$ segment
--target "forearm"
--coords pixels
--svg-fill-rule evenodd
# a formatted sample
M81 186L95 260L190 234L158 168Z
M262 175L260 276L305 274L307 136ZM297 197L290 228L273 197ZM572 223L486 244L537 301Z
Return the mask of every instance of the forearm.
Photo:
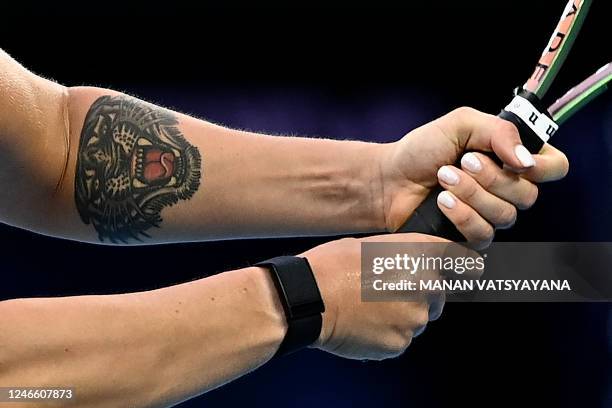
M385 227L379 157L384 146L369 143L308 138L267 136L229 129L155 106L113 91L96 88L66 88L29 72L0 50L0 187L5 193L0 199L0 221L50 235L95 242L147 243L252 237L269 237L382 231Z
M380 179L377 172L378 162L376 158L379 146L362 142L293 137L267 136L221 128L217 128L207 134L203 132L204 171L201 200L193 203L196 218L203 220L199 236L210 233L212 237L252 237L314 235L380 231L383 227ZM201 125L193 123L195 135Z
M30 73L0 52L0 190L0 221L54 236L85 241L124 244L177 242L235 238L328 235L359 232L370 233L398 230L438 183L447 188L437 170L459 159L463 149L493 151L512 169L524 168L514 150L521 142L515 127L491 115L483 115L469 109L459 109L411 132L397 143L383 144L267 136L232 130L171 111L110 90L94 88L67 89ZM472 242L489 242L495 228L512 224L516 208L530 207L538 193L532 182L552 180L546 173L562 176L567 170L567 161L561 153L547 148L546 157L554 157L554 167L547 158L535 171L524 171L519 178L498 166L490 166L468 185L453 185L447 211L440 201L441 211L456 224L468 224L458 229ZM459 189L465 189L468 198L454 210ZM523 182L520 191L508 185ZM488 188L490 178L499 182Z
M75 405L81 407L117 407L129 403L130 407L158 407L169 406L189 397L205 392L252 370L264 363L272 356L282 339L285 329L283 314L268 274L260 268L248 268L165 289L128 295L95 296L49 299L24 299L0 303L0 322L3 329L0 333L0 386L39 387L73 387L76 395Z
M229 129L184 115L159 108L108 90L93 88L74 88L69 91L70 153L61 191L55 198L57 213L50 234L83 240L125 243L151 243L251 237L270 237L382 231L384 227L378 157L384 145L347 141L269 136ZM165 120L161 130L151 131L153 122ZM118 115L126 116L121 120L132 122L129 128L119 125ZM159 202L151 206L149 196L159 198Z

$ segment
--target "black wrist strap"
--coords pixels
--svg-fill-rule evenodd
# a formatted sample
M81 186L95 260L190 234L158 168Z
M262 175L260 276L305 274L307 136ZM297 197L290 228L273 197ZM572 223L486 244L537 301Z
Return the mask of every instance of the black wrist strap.
M283 256L270 259L256 264L256 266L269 268L283 307L288 325L287 333L275 356L286 355L306 347L315 342L320 335L322 324L322 314L325 309L313 272L306 258L290 256Z

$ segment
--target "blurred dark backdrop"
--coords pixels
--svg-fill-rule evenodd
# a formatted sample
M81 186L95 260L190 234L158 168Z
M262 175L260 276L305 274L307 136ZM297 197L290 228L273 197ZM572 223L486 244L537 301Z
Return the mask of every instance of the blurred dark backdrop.
M0 46L33 71L67 85L94 85L118 89L225 125L261 131L380 141L393 141L415 127L464 104L495 113L509 101L512 89L528 77L564 6L565 0L466 1L433 1L425 2L296 2L290 7L281 2L266 2L259 8L250 3L228 2L185 6L177 2L84 2L72 5L15 3L3 5ZM610 306L606 304L448 304L442 319L431 325L402 358L380 363L360 363L309 351L280 360L180 407L254 406L417 407L518 404L527 406L610 407ZM2 256L0 298L122 292L154 288L206 276L284 252L299 252L326 239L256 240L133 248L112 248L55 240L1 225ZM541 198L534 208L521 214L515 229L500 233L497 239L521 241L612 241L612 99L609 94L596 101L560 131L553 142L568 153L572 168L567 180L541 187ZM612 58L608 21L612 6L608 0L595 0L591 16L553 90L558 94Z

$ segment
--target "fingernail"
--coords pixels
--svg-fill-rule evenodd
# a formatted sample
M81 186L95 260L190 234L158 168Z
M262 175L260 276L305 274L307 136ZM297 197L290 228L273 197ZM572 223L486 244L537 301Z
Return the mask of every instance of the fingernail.
M445 191L444 191L439 194L437 199L438 203L439 203L445 207L450 209L454 208L456 204L456 200L454 198L449 192Z
M516 156L521 163L524 167L534 167L536 163L533 157L529 151L522 145L517 145L514 150Z
M477 173L482 170L482 164L481 162L475 154L471 153L467 153L462 157L461 161L461 165L465 168L471 172L476 173Z
M444 166L439 169L437 174L439 179L443 181L445 183L451 185L455 185L459 183L459 178L458 174L449 167L448 166Z

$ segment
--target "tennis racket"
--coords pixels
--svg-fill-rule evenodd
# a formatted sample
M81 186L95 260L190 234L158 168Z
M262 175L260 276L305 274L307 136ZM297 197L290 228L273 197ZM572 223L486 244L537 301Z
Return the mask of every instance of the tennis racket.
M519 131L523 145L532 153L538 153L544 145L556 132L559 126L577 112L596 96L605 90L612 77L610 64L603 67L590 77L569 91L561 98L547 109L542 103L542 99L546 94L564 62L584 21L592 0L569 0L557 25L532 74L522 87L515 90L513 99L498 116L513 123ZM401 228L397 232L416 232L444 237L453 241L465 241L464 237L444 215L438 207L437 196L443 190L439 185L426 198ZM501 163L498 158L488 153L497 163Z

